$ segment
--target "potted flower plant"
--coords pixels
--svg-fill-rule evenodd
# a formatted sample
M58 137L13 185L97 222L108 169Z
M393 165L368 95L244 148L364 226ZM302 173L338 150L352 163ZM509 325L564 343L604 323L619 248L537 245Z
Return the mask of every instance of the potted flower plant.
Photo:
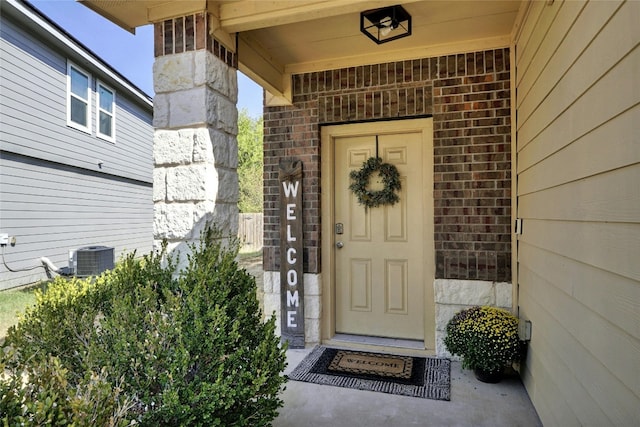
M443 341L450 354L462 356L462 368L473 369L476 378L484 382L499 382L506 367L519 359L521 346L518 336L518 319L506 310L487 306L476 306L460 311L448 323L446 329L447 335Z

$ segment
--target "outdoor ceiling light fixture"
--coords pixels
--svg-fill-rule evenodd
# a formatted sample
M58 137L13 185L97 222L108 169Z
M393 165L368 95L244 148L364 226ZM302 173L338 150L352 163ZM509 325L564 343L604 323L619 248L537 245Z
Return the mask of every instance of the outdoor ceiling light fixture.
M360 30L372 40L378 44L380 44L405 37L411 35L411 17L405 9L400 5L368 10L360 13Z

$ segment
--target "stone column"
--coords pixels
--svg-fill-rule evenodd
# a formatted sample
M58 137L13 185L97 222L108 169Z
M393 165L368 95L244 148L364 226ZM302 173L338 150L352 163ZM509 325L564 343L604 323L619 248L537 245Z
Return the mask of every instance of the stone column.
M208 221L216 224L225 235L236 236L238 227L237 128L237 73L235 67L235 55L217 43L208 33L206 15L202 13L170 20L155 24L155 50L156 58L153 69L155 95L154 102L154 241L157 247L164 238L168 241L170 251L179 251L183 263L188 244L198 240L201 231Z

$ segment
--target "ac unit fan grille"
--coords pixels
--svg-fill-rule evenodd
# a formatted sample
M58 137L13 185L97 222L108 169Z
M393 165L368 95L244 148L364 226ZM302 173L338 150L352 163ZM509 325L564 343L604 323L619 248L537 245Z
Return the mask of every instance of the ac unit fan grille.
M76 253L76 276L82 277L99 275L106 270L114 269L114 247L98 246L91 246L78 249Z

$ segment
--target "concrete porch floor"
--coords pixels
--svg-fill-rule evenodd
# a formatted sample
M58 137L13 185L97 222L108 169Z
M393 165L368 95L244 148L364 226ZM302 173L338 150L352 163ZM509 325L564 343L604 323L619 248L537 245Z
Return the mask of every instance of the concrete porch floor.
M525 427L542 425L520 379L516 376L507 378L498 384L487 384L479 382L470 370L462 370L460 362L453 362L451 370L451 401L441 401L401 396L293 381L289 381L282 396L285 403L273 425L274 427L323 426L341 427L414 426L491 426ZM285 374L291 372L312 349L288 350L287 354L288 364Z

